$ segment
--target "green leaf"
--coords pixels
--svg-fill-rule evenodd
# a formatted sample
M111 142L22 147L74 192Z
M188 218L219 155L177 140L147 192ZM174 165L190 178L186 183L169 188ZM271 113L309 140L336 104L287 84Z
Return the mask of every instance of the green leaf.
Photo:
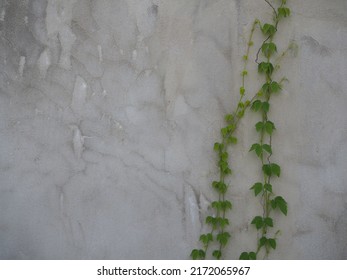
M271 205L273 209L276 209L277 208L277 204L275 199L271 200Z
M266 113L269 112L270 104L269 103L265 101L265 102L262 103L261 107L262 111Z
M221 204L221 209L225 211L225 210L230 209L232 209L232 203L230 201L226 200L224 201L222 201Z
M268 239L268 242L270 246L274 249L276 249L276 240L274 239Z
M254 224L258 230L263 227L264 224L263 219L261 216L257 216L252 220L251 224Z
M195 249L193 250L192 251L190 255L191 256L193 260L202 259L206 258L205 257L205 252L202 250Z
M260 193L262 192L263 188L263 184L259 182L258 182L254 184L251 189L255 190L254 191L255 196L256 196Z
M228 144L237 144L237 138L232 136L231 136L226 139Z
M261 48L263 53L265 57L269 57L276 52L277 52L277 46L272 42L268 43L264 43Z
M220 188L219 187L219 182L215 181L212 182L212 187L216 189Z
M274 25L266 23L266 24L263 25L261 29L264 35L272 36L273 35L276 33L276 29Z
M261 109L262 103L260 100L256 100L252 103L251 110L252 110L256 112L259 111L260 107Z
M264 185L264 189L269 192L272 193L272 185L267 183L265 184Z
M284 197L279 196L277 197L276 198L276 203L279 208L280 208L281 212L285 215L287 215L287 202L282 198Z
M207 233L209 234L202 234L200 237L200 241L205 245L206 245L211 241L213 241L213 237L211 233Z
M250 254L246 252L242 252L239 258L239 260L249 260L250 259L249 255Z
M261 132L264 128L264 123L263 122L260 122L256 123L255 127L258 132Z
M271 205L273 209L277 208L278 207L283 214L286 215L287 215L287 202L282 198L284 197L278 196L272 200L271 201Z
M226 193L228 187L227 186L225 183L221 182L214 181L212 184L213 188L217 190L219 193L224 194L225 194L225 191Z
M224 146L224 145L219 143L215 143L214 146L214 151L219 152L223 150Z
M226 152L222 152L224 153L221 153L220 157L222 161L227 161L228 159L228 153Z
M272 123L274 122L268 121L267 120L264 126L266 132L270 135L272 135L274 128L275 130L275 125Z
M221 210L222 206L221 208L221 202L219 201L213 201L211 204L212 208L215 208L217 210Z
M262 237L261 239L260 237L259 243L260 247L264 246L267 242L267 238L266 237Z
M256 253L254 252L249 252L249 259L252 260L256 260Z
M265 217L267 218L264 218L264 224L265 224L270 227L273 227L273 219L269 217Z
M207 224L211 225L213 229L216 229L217 227L217 219L215 217L209 216L207 217L206 218L206 224Z
M271 166L271 173L277 175L275 176L280 177L281 170L280 166L274 163L272 163Z
M234 119L234 116L231 114L229 114L225 116L225 121L228 123L233 123Z
M221 194L225 194L227 190L228 187L227 186L225 183L220 183L218 189L218 190Z
M290 16L290 9L286 7L279 7L278 10L278 15L281 17L286 17Z
M226 218L218 217L217 220L218 223L222 229L227 225L229 225L229 220Z
M240 94L243 95L245 94L245 89L246 88L242 87L240 89Z
M269 62L261 62L260 64L259 62L258 68L258 72L260 73L264 73L268 75L271 75L272 74L274 69L273 65Z
M221 129L221 133L224 139L225 136L226 138L227 133L228 135L228 131L227 127L225 127Z
M251 151L253 151L254 150L258 157L261 157L262 153L262 146L260 144L256 143L254 144L253 144L250 150Z
M264 83L261 89L262 92L265 93L270 93L270 84L269 83L265 83L265 85Z
M270 164L264 164L262 168L262 169L265 174L265 175L270 176L272 175L271 166Z
M266 151L267 153L272 154L272 150L271 146L267 144L263 144L262 147L262 149Z
M213 256L214 257L218 260L221 258L222 254L220 250L214 250L212 254Z
M272 81L270 84L270 89L271 93L275 93L279 92L282 88L276 81Z
M220 233L217 235L217 239L222 246L225 246L227 244L229 237L230 239L230 234L227 232L221 232L223 233Z
M237 115L238 118L242 118L244 115L244 110L242 110L238 112Z
M254 252L242 252L239 258L239 260L256 260L256 253Z
M245 106L243 102L239 102L238 105L239 108L243 109Z

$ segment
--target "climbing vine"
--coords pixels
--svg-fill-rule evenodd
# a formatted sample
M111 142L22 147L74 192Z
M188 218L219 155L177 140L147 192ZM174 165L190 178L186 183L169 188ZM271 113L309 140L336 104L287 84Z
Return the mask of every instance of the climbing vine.
M276 128L274 124L269 118L271 96L281 91L284 78L279 81L274 80L274 73L280 66L272 61L277 53L277 47L274 41L275 35L278 31L279 22L290 15L290 10L286 5L287 0L277 0L280 2L277 8L267 0L264 0L273 11L273 22L262 24L259 20L255 20L252 26L245 55L243 56L244 66L241 73L242 81L239 100L236 108L232 113L225 116L226 126L221 129L221 141L214 144L214 151L216 152L219 175L218 181L213 181L212 186L219 198L210 205L213 210L213 215L206 217L206 223L210 228L210 232L200 235L201 248L191 250L192 259L204 259L208 257L208 252L213 243L212 256L216 259L222 259L223 251L231 236L228 229L229 223L226 213L232 209L232 203L225 198L229 187L225 179L232 173L229 164L229 146L237 143L237 139L234 135L240 121L249 107L260 114L261 120L254 126L259 135L259 141L251 146L250 151L255 153L261 165L262 175L262 182L257 182L250 188L259 199L263 209L262 213L254 217L251 223L259 233L257 240L257 247L255 251L241 253L240 259L257 259L260 253L264 251L264 256L268 255L271 249L276 249L276 242L279 231L270 236L271 230L274 226L274 221L271 215L272 211L278 210L287 216L287 203L282 196L276 196L273 190L272 181L275 177L280 177L281 167L270 159L273 153L272 140L272 135ZM265 81L258 93L249 100L244 101L246 93L245 83L250 52L254 33L257 25L265 38L256 55L258 73L264 77ZM286 51L275 61L276 63L285 55ZM260 57L264 60L259 62Z
M225 181L226 177L232 173L228 163L229 157L228 150L229 146L237 143L237 139L234 134L240 121L244 115L246 109L250 106L251 102L249 99L244 102L246 89L245 88L245 78L248 74L247 69L248 60L250 49L253 44L252 38L258 21L256 20L253 24L250 34L245 55L243 56L244 66L241 73L242 79L242 84L240 88L238 104L234 112L225 116L226 126L221 129L221 142L216 142L213 148L217 155L217 162L219 170L219 181L213 181L212 186L218 195L218 200L212 202L211 207L215 212L215 216L208 216L206 219L206 223L210 226L211 230L209 233L200 235L200 240L203 246L202 249L193 249L190 256L194 259L205 259L209 247L212 241L217 241L217 249L212 252L212 256L217 259L222 258L222 251L228 242L231 235L226 229L229 224L229 221L226 217L226 212L232 209L232 203L226 199L226 193L229 187Z
M278 210L287 216L287 203L282 196L276 196L273 190L272 181L275 177L280 177L281 169L279 165L271 160L271 156L273 155L272 136L275 129L275 124L269 119L270 105L271 97L282 90L282 83L284 79L278 82L273 77L274 73L278 67L278 65L273 66L272 59L277 52L277 47L274 41L274 37L278 30L278 25L280 21L290 15L290 10L286 5L286 1L282 0L280 5L277 9L267 0L264 1L273 9L273 23L268 23L260 24L260 29L266 38L258 51L256 61L258 64L258 72L265 77L265 81L251 106L251 111L260 112L261 120L255 124L255 129L259 134L259 138L258 142L252 145L250 149L259 159L262 171L262 181L254 184L251 188L254 192L254 196L259 197L262 207L262 214L255 216L250 223L260 232L257 242L257 250L252 252L242 252L239 259L257 259L261 251L264 250L264 257L267 257L270 251L276 249L277 245L276 239L279 231L270 236L270 231L274 226L274 221L271 215L273 210ZM258 63L260 52L265 60Z

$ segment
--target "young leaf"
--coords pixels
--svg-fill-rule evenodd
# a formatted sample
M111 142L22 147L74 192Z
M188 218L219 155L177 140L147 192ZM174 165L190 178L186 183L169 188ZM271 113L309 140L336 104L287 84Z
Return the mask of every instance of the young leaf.
M270 176L272 175L271 165L269 164L264 164L262 168L262 169L265 174L265 175Z
M265 126L264 124L265 130L269 135L272 135L272 133L275 128L274 124L270 121L266 121Z
M250 254L246 252L242 252L239 258L239 260L249 260L250 259L249 255Z
M263 219L261 216L257 216L252 220L251 224L254 224L258 230L263 227L264 224Z
M227 225L229 225L229 220L226 218L218 217L220 218L217 218L219 224L222 229Z
M227 200L219 202L221 203L221 209L225 211L225 210L230 209L232 209L232 203L230 201Z
M262 103L261 107L262 111L266 113L269 112L270 104L269 103L265 101L265 102Z
M273 209L277 208L278 207L283 214L286 215L287 215L287 202L282 198L284 197L278 196L272 200L271 201L271 205Z
M270 84L270 89L271 93L275 93L279 92L282 88L281 89L280 83L279 85L276 81L272 81Z
M256 260L256 253L254 252L249 252L249 259L252 260Z
M245 89L246 88L242 87L240 89L240 94L243 95L245 94Z
M276 249L276 240L274 239L268 239L268 242L270 246L274 249Z
M222 206L221 208L221 202L219 201L213 201L211 204L212 208L215 208L217 210L221 210Z
M227 232L221 232L223 233L220 233L217 235L217 239L222 246L225 246L227 244L229 237L230 239L230 234Z
M263 188L263 184L259 182L258 182L254 184L251 189L255 190L254 191L255 196L256 196L260 193L262 192Z
M262 131L264 128L264 123L263 122L260 122L256 123L255 127L258 132Z
M259 62L258 68L258 72L260 73L264 73L268 75L271 75L272 74L274 69L273 65L269 62L261 62L260 64Z
M261 48L263 53L265 57L269 57L276 52L277 52L277 46L272 42L268 43L264 43Z
M260 146L260 144L256 143L252 145L249 151L252 151L256 149L256 148Z
M193 260L202 259L206 258L205 257L205 251L196 249L194 249L194 251L193 249L191 253L190 257L191 256Z
M220 250L214 250L212 254L213 256L214 257L218 260L221 258L222 254Z
M259 243L260 247L264 246L267 242L267 238L263 236L264 237L260 238Z
M281 17L286 17L290 16L290 9L286 7L279 7L278 10L278 15Z
M260 100L256 100L252 103L251 110L252 110L256 112L259 111L260 107L261 109L262 103Z
M264 189L269 192L272 193L272 185L267 183L265 184L264 185Z
M272 227L273 227L273 222L272 218L268 217L266 217L265 219L264 217L264 222L267 226Z
M233 123L234 119L234 116L231 114L229 114L225 116L225 121L228 123Z
M227 127L225 127L221 129L221 133L223 137L224 139L228 133L228 131Z
M230 144L236 144L237 142L237 138L233 136L231 136L226 139L229 145Z
M208 234L204 234L200 236L200 241L205 245L206 245L211 241L213 240L212 234L210 233Z
M228 187L227 186L225 183L220 183L219 186L218 190L221 194L225 194L227 190Z
M280 166L274 163L272 163L271 166L271 173L277 176L278 177L280 177L281 170Z
M228 159L228 153L226 152L222 152L224 153L221 153L220 157L222 161L227 161Z
M217 219L211 216L207 216L209 217L206 217L206 224L210 224L214 230L217 226Z
M253 144L250 150L251 151L253 151L253 149L259 158L262 154L262 146L260 144L254 143L256 144Z
M270 24L267 23L263 25L261 29L264 35L266 35L271 36L275 34L276 30L275 26L271 24Z
M271 146L267 144L263 144L262 147L262 149L266 151L267 153L272 154L272 150Z
M282 198L284 197L279 196L277 197L276 198L276 204L284 215L287 215L287 202Z

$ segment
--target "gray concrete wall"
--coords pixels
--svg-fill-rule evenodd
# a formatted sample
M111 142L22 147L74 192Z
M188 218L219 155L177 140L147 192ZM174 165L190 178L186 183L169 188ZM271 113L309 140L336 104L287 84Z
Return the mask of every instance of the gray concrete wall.
M234 109L237 101L241 67L247 37L254 18L271 20L271 11L264 1L216 0L140 0L36 0L22 1L0 1L0 259L188 259L192 248L197 246L198 235L206 231L203 220L210 211L207 205L217 197L209 185L217 178L216 158L212 148L214 142L218 141L224 115ZM277 250L269 256L276 259L347 259L347 112L347 0L288 0L293 16L281 24L276 42L282 51L293 39L299 48L297 54L289 52L276 76L289 78L281 95L274 97L270 114L277 127L273 137L273 159L282 166L282 176L273 183L276 194L285 196L289 204L288 217L275 216L276 228L281 230ZM225 258L237 258L242 250L254 250L256 243L256 230L248 224L261 211L259 203L248 189L261 177L258 163L249 148L258 138L253 128L258 116L249 112L242 121L237 134L240 143L230 151L234 174L229 178L230 190L227 196L235 204L230 216L232 237ZM250 93L257 91L261 81L256 75L256 65L251 62L246 87ZM257 35L254 42L259 46L261 36ZM250 54L254 58L256 49Z

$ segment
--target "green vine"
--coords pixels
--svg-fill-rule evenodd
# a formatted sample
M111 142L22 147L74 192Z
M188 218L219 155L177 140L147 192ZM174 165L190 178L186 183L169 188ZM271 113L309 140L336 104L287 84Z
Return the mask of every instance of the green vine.
M261 26L261 30L266 38L258 51L256 61L258 64L258 72L265 76L265 82L262 86L258 94L257 99L252 102L251 110L260 113L261 117L261 121L257 122L255 126L256 130L259 134L259 142L252 145L249 151L254 151L261 164L262 170L262 182L256 182L251 188L254 192L255 197L260 196L263 213L253 218L251 223L260 232L257 243L257 250L254 252L243 252L239 258L244 260L251 259L257 259L260 252L265 250L265 257L267 257L270 251L276 249L278 230L271 238L269 232L274 226L274 222L271 216L272 210L279 210L285 215L287 215L287 203L282 196L275 196L271 180L275 177L280 177L281 169L279 165L271 161L271 157L273 153L272 140L272 134L276 128L273 122L269 119L268 114L270 110L270 101L273 94L279 93L282 89L282 80L278 82L273 79L273 74L278 67L274 67L271 60L277 51L277 47L273 39L278 30L278 25L280 20L290 15L290 10L286 5L286 0L281 0L280 6L276 9L269 1L265 0L269 6L274 10L273 23L266 23ZM260 51L265 59L265 60L259 63L258 60Z
M248 74L247 69L248 60L250 49L253 44L252 38L256 27L259 22L256 20L253 24L248 41L246 53L243 57L244 65L243 69L241 73L242 79L242 84L240 88L240 95L237 107L232 114L225 115L226 126L221 129L221 142L216 142L214 145L214 150L217 154L218 158L217 162L219 170L219 181L213 181L212 186L214 190L218 193L218 200L211 203L211 207L214 211L215 215L206 217L206 222L211 228L210 232L200 236L200 240L202 244L202 249L193 249L190 256L194 259L205 259L211 242L217 241L217 249L212 252L212 256L217 259L222 258L222 250L227 244L230 237L230 233L226 229L229 224L229 221L226 217L226 212L232 209L232 203L226 199L226 193L229 187L225 181L226 177L232 173L228 161L229 157L228 150L229 146L237 143L237 138L233 135L246 110L251 104L252 100L243 101L245 97L245 78Z
M260 197L263 210L261 215L254 217L251 223L259 232L256 251L242 253L239 258L244 260L257 259L262 250L267 257L271 249L276 249L279 230L270 237L271 229L275 226L271 214L273 210L278 210L287 216L287 203L282 196L275 196L271 182L274 177L279 177L281 172L280 166L270 160L273 153L272 144L272 134L276 128L273 122L269 119L268 114L270 110L270 100L272 95L281 92L284 77L278 82L274 80L273 75L279 67L279 62L286 54L290 47L274 60L274 56L277 52L277 47L273 39L278 30L278 23L284 18L290 16L290 10L286 5L287 0L281 0L277 8L267 0L263 0L273 9L273 23L261 24L259 20L255 20L252 26L245 55L243 56L244 66L241 73L242 81L239 100L236 108L232 113L225 116L226 126L221 129L221 141L214 144L214 150L217 154L217 162L219 174L219 180L212 183L212 187L218 193L218 199L210 204L214 214L206 218L206 223L210 228L210 232L200 235L201 248L193 249L190 256L194 259L205 259L208 255L209 250L213 246L212 256L216 259L221 259L223 252L231 236L228 230L229 221L225 214L232 209L232 203L226 199L226 194L229 187L225 180L232 172L229 166L229 156L228 152L230 145L237 144L237 139L234 135L240 121L249 107L253 111L261 113L261 120L254 125L259 135L259 141L251 146L250 151L254 151L261 164L262 174L262 182L257 182L251 187L256 197ZM258 65L258 73L265 76L265 82L258 93L249 100L244 101L246 92L245 85L245 79L248 74L247 69L251 46L253 46L253 35L258 25L265 38L256 55L255 61ZM262 62L258 62L261 55L265 58Z

